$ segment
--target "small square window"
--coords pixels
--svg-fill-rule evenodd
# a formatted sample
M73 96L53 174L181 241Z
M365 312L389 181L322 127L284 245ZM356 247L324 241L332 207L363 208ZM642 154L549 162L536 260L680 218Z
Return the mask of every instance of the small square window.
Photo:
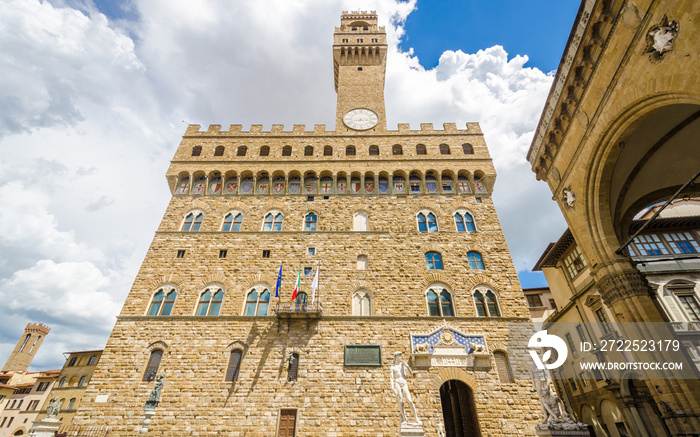
M480 204L484 202L483 201L481 197L476 197L475 199L476 203Z
M177 253L176 258L184 258L185 254L185 250L178 250Z
M363 71L363 67L359 66L358 69L358 71Z
M324 196L323 198L324 200L328 200L329 198L329 196Z
M312 267L305 267L304 270L304 275L306 276L310 276L312 273Z
M270 258L270 250L263 250L262 253L262 258Z
M225 258L226 258L227 254L227 250L220 250L219 253L219 257L220 259Z
M312 202L314 201L314 196L308 196L307 201Z
M308 250L308 255L311 255L312 256L316 254L316 249L313 247L309 247Z

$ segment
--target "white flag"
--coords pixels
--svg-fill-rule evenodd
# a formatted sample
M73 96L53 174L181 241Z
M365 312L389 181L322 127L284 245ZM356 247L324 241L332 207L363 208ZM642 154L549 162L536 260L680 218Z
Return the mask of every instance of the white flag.
M315 293L318 286L319 271L319 267L317 267L317 270L311 285L312 293L312 305L315 301Z

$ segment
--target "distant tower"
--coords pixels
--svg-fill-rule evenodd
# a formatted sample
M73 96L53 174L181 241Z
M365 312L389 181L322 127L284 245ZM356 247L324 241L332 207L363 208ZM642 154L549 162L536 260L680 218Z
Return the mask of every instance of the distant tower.
M377 14L373 11L368 13L364 12L343 12L341 18L341 26L335 28L333 49L334 77L337 99L336 131L368 130L373 129L386 130L386 122L384 93L387 47L385 28L377 26Z
M44 338L49 332L51 328L43 324L39 323L34 324L28 323L16 346L3 367L2 371L26 371L39 348Z

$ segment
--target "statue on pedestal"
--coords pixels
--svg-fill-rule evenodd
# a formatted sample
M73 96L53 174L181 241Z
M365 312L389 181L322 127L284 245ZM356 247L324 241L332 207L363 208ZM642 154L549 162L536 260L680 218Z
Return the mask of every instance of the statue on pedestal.
M533 364L530 371L533 381L534 390L538 393L540 400L542 412L544 417L541 423L537 425L537 430L560 431L584 431L587 433L587 425L573 421L567 412L564 402L558 397L551 392L550 383L546 370L537 369Z
M406 362L401 359L403 353L399 352L394 352L395 362L390 368L390 379L392 389L398 400L401 420L401 423L414 423L419 425L423 424L418 418L415 405L412 400L408 387L406 379L407 373L412 376L412 371ZM409 422L406 416L405 409L405 405L406 401L409 405L415 422Z
M145 402L145 409L155 409L160 401L161 390L162 391L164 375L161 374L157 377L155 385L151 392L149 399Z

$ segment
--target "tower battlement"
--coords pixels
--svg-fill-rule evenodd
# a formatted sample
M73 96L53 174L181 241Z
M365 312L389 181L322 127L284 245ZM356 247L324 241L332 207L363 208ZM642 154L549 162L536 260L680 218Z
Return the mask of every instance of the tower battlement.
M25 328L25 332L38 333L36 334L48 335L51 329L49 326L41 323L28 323L26 327Z

